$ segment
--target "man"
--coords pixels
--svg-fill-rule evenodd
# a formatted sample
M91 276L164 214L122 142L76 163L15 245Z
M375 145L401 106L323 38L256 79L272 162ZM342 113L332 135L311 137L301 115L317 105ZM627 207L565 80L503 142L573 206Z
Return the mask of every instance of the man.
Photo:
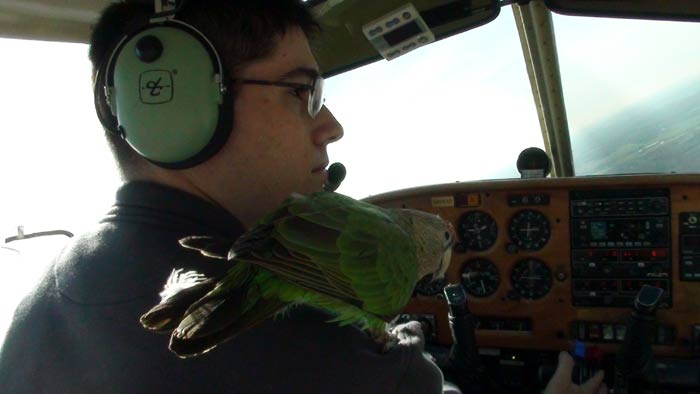
M59 255L36 289L19 306L0 356L0 387L6 393L136 393L171 392L294 393L441 393L443 381L440 370L423 356L419 346L406 343L383 355L377 352L374 342L359 329L328 324L330 316L312 308L297 308L284 319L270 320L199 357L182 361L167 350L167 338L149 333L139 325L139 316L156 304L165 279L175 267L211 275L227 269L226 265L177 246L179 238L195 234L235 238L292 192L309 193L321 190L326 177L327 145L343 137L343 129L326 107L314 108L308 103L318 92L313 91L319 72L306 37L318 28L306 9L296 0L209 0L189 2L177 12L177 18L195 27L211 40L230 76L225 84L233 96L231 133L207 159L187 168L173 169L153 164L130 148L129 131L121 135L107 134L125 183L117 193L116 204L94 230L77 238ZM95 27L90 50L98 88L105 84L103 72L117 42L125 35L141 29L152 13L152 5L124 3L109 6ZM566 366L552 390L570 388ZM247 83L243 81L267 81L271 84Z

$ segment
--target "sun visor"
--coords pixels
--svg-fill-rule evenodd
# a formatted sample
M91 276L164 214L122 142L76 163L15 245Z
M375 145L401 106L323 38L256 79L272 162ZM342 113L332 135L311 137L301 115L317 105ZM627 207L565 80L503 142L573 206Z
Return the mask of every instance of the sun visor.
M411 1L381 0L328 0L313 2L312 9L323 30L321 34L312 41L312 48L325 78L383 59L391 60L436 41L490 22L498 16L500 9L499 0L417 0Z

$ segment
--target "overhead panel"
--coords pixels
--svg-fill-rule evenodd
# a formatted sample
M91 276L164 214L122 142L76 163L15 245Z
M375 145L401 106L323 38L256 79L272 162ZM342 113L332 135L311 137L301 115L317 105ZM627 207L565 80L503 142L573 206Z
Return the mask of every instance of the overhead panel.
M501 9L497 0L419 0L409 1L385 0L381 1L363 0L328 0L314 5L313 10L323 29L323 33L312 42L312 47L325 77L331 76L382 59L381 55L370 42L363 31L363 27L403 7L411 6L417 10L437 40L442 39L489 22L496 18Z

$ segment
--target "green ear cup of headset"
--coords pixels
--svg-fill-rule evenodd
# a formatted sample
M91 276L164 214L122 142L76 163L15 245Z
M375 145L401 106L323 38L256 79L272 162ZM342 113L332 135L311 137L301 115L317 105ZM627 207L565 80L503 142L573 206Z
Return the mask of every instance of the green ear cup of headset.
M123 41L115 51L109 68L107 86L111 91L110 108L117 118L120 132L133 149L148 160L165 167L178 168L190 166L204 160L217 151L226 139L231 127L224 122L222 112L228 112L221 83L222 73L220 62L216 53L203 36L183 23L171 23L150 26Z

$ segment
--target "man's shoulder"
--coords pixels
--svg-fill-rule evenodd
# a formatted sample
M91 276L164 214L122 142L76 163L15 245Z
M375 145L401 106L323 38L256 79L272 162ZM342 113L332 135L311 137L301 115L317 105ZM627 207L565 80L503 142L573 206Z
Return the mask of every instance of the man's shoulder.
M290 393L319 393L324 392L347 393L355 392L370 393L439 393L442 382L441 374L436 365L423 356L420 347L405 342L384 353L365 331L353 325L341 326L336 322L332 322L333 315L321 310L305 306L298 306L248 332L210 351L222 357L233 354L249 357L249 361L238 368L251 378L268 379L275 375L286 376L285 382ZM411 388L402 383L407 379L411 381ZM438 392L428 389L438 387Z

